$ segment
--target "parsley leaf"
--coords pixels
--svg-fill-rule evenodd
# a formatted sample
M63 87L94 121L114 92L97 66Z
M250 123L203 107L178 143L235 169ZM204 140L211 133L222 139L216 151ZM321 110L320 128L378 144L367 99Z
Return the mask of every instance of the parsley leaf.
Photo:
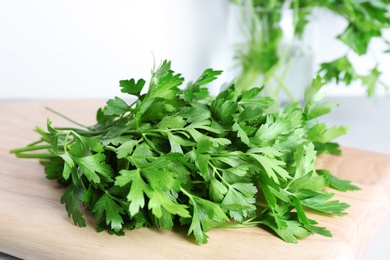
M97 219L101 219L104 214L105 221L107 225L110 225L110 227L114 232L118 232L123 229L122 228L123 220L122 216L120 215L124 213L124 212L123 208L119 205L107 194L103 194L100 198L96 203L91 212L95 213Z
M356 190L360 190L360 188L355 185L351 184L351 181L347 180L343 180L337 177L327 170L321 169L322 170L317 170L317 174L326 178L328 183L328 186L334 189L341 191Z
M129 79L131 80L121 80L119 83L121 90L122 93L127 93L131 95L134 95L139 97L143 88L145 85L145 80L141 79L139 79L136 83L134 79Z
M121 115L129 111L130 109L130 108L126 103L125 101L118 97L115 97L115 99L111 99L107 101L107 106L104 108L103 113L106 115Z
M61 198L61 203L64 204L66 209L68 213L68 217L72 217L73 221L74 221L75 225L82 227L86 227L86 220L85 220L81 211L81 201L80 201L83 190L80 186L71 185L64 193L62 197Z

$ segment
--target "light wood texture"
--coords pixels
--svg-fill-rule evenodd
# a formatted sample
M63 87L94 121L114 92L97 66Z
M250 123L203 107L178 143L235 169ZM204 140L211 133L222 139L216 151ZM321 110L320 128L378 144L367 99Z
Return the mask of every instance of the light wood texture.
M57 127L71 124L44 109L45 105L65 113L74 119L94 124L95 111L105 103L100 101L69 100L61 101L23 102L0 105L0 251L12 255L25 259L203 259L358 259L374 235L390 208L390 156L348 148L344 148L343 157L323 156L318 160L318 167L328 169L340 177L351 180L363 189L359 191L342 193L337 192L336 198L350 204L349 214L344 217L328 217L314 214L309 216L333 232L333 238L328 238L317 235L313 235L297 244L287 244L275 236L260 228L216 229L209 232L209 244L198 246L192 237L187 237L186 230L180 228L170 231L144 228L127 232L125 237L112 236L106 233L96 233L92 219L89 219L89 226L85 228L76 227L69 221L64 206L60 204L59 199L64 191L56 182L45 179L43 168L36 160L18 159L8 153L10 149L23 146L36 140L38 136L32 129L36 126L45 127L45 121L49 116Z

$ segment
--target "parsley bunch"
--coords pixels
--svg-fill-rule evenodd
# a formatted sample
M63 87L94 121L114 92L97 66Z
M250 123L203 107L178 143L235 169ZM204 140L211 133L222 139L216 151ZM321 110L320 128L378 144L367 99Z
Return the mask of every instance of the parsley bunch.
M153 69L148 89L144 92L145 80L120 80L121 91L136 97L136 101L130 104L118 97L108 100L106 106L97 110L97 124L88 127L78 123L78 127L53 127L51 121L47 121L47 131L38 127L34 130L41 135L39 140L23 148L11 150L19 158L38 158L45 166L44 170L48 179L56 179L67 188L60 199L74 223L80 227L87 226L83 213L84 207L97 218L97 231L107 230L118 235L124 235L124 230L145 227L156 227L170 230L176 225L188 226L188 235L193 234L198 243L208 243L206 232L215 227L226 227L267 226L285 241L294 242L313 233L331 237L330 231L316 225L316 221L308 218L306 214L307 210L333 215L345 215L348 204L332 199L333 193L329 192L329 187L343 191L358 189L348 181L338 179L328 171L315 169L316 156L323 152L339 153L338 146L330 141L346 131L345 127L329 127L317 121L318 117L331 111L334 103L320 103L321 96L318 92L323 84L321 78L314 79L311 87L306 90L306 104L292 103L281 109L275 107L273 98L263 96L261 87L243 91L231 84L215 97L210 96L206 84L214 80L222 72L207 68L195 82L189 82L185 88L180 88L184 81L183 77L171 70L171 63L165 60L157 69Z
M367 96L373 96L381 89L389 92L389 87L381 79L382 72L377 64L371 68L369 73L363 74L356 71L349 58L349 54L353 53L361 57L366 54L370 43L375 39L381 41L389 47L389 42L383 35L383 30L390 29L390 6L388 0L321 0L317 1L299 0L274 0L270 1L258 0L229 0L234 4L242 8L242 19L244 23L242 29L246 37L245 41L238 45L235 51L235 58L239 63L241 70L237 78L237 83L242 88L250 88L257 84L259 76L263 77L262 83L266 85L268 92L275 98L280 90L288 95L291 100L296 100L284 81L284 77L291 65L293 46L299 44L303 45L302 38L315 9L325 9L346 20L347 26L336 38L348 47L348 52L336 59L321 63L316 73L321 74L326 83L334 82L343 83L348 86L355 82L359 82L366 90ZM283 31L281 25L283 14L286 10L292 13L293 40L286 43L283 37ZM277 81L277 86L272 86L271 80ZM282 73L277 73L276 70L283 68ZM383 54L390 51L386 50Z

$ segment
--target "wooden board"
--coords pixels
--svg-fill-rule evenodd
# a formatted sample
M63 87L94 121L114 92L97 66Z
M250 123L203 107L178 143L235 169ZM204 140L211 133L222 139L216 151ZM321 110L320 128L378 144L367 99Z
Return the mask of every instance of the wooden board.
M203 259L207 258L218 259L358 259L371 240L390 208L390 156L348 148L344 148L344 153L342 157L324 156L318 160L318 167L328 169L339 176L351 180L363 189L359 192L336 193L336 198L350 204L349 214L344 217L329 217L318 215L310 215L333 233L333 238L328 238L317 235L313 235L297 244L287 244L275 236L260 228L222 229L215 229L209 232L209 244L198 246L191 237L187 237L185 230L177 229L170 231L144 228L127 232L125 237L112 236L106 233L96 233L90 218L88 227L82 228L76 227L69 221L64 206L60 204L59 199L64 190L53 181L45 179L43 168L36 160L18 159L8 153L10 149L23 146L37 139L38 135L31 130L36 126L45 127L46 118L50 117L56 126L70 125L62 119L46 110L45 105L62 112L77 120L94 123L95 111L105 103L99 101L70 100L62 101L23 102L0 105L0 251L12 255L25 259Z

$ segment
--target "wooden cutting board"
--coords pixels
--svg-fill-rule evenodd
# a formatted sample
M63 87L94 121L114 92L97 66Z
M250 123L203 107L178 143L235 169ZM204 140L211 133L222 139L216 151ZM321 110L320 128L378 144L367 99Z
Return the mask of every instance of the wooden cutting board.
M233 229L215 229L208 232L209 244L198 246L192 237L187 237L186 230L178 229L172 231L144 228L128 232L122 237L96 232L91 217L87 228L76 227L69 221L64 206L60 204L59 199L64 191L56 182L45 179L43 168L36 160L18 159L8 153L10 149L23 146L36 140L39 136L31 130L36 126L45 127L46 118L50 117L55 126L69 126L69 123L48 111L43 107L48 106L80 121L94 123L95 111L105 103L101 101L70 100L64 101L19 102L0 105L0 252L26 259L206 259L358 259L364 251L390 209L390 156L343 147L343 156L322 156L318 161L318 167L328 169L340 177L351 180L363 190L344 193L337 192L336 198L350 204L349 215L342 217L328 217L319 215L309 216L333 232L333 238L328 238L317 235L313 235L297 244L288 244L264 230L256 227Z

